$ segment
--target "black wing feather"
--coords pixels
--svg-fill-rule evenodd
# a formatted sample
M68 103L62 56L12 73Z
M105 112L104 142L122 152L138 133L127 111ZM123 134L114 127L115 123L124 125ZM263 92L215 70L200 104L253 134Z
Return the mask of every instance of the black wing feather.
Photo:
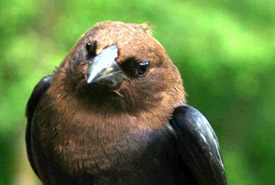
M199 184L204 185L227 185L225 171L221 154L218 140L211 126L203 115L199 111L192 107L187 105L183 105L176 108L170 121L170 124L174 130L177 142L178 149L181 156L188 166L192 172L196 179Z
M31 140L31 125L35 109L41 97L46 91L50 86L52 79L52 75L48 75L48 76L43 77L36 86L33 91L29 100L27 104L26 111L27 123L26 134L26 138L27 152L30 163L33 169L38 176L38 173L33 161L33 158L31 148L32 147Z

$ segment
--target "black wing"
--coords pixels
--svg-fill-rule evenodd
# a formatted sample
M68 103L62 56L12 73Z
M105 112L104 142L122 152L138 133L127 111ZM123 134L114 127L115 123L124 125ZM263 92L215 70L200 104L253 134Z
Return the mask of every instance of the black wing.
M224 166L221 154L218 140L211 126L204 116L200 112L194 108L187 105L183 105L176 108L170 121L170 124L172 127L175 135L179 153L195 177L197 181L200 185L227 185Z
M32 147L31 140L31 125L35 109L41 97L46 91L50 86L52 79L52 75L48 75L48 76L42 78L38 84L36 86L33 91L29 100L27 104L26 111L27 123L26 134L26 138L27 152L30 163L33 169L38 176L37 170L33 162L33 158L31 148Z

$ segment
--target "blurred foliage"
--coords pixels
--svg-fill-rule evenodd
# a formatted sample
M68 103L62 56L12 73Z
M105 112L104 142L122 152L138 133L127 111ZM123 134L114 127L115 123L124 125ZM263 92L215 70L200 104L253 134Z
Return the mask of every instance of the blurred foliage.
M275 157L275 143L273 139L275 132L275 85L274 81L275 65L275 0L262 1L258 0L214 0L210 1L194 0L187 1L175 0L162 0L156 1L150 0L114 1L116 0L93 1L52 0L0 0L0 7L0 118L0 185L13 184L37 184L37 180L30 168L26 156L24 142L24 136L26 120L24 116L25 106L35 84L39 81L41 77L52 72L60 63L77 40L87 29L97 22L107 20L115 20L140 23L150 21L154 26L154 36L163 44L171 58L178 67L183 77L189 103L202 111L212 124L220 140L228 178L229 184L246 185L269 185L274 183Z

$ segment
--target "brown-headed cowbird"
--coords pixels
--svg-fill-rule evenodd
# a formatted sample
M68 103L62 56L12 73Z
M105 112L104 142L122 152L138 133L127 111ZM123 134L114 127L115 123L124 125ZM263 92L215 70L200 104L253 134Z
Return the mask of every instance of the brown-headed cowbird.
M119 22L103 22L95 25L84 34L53 74L45 77L37 84L28 102L26 113L28 120L26 135L27 150L30 163L34 171L45 185L167 185L227 185L223 163L217 138L210 125L203 115L193 107L186 105L185 94L180 75L178 71L159 42L153 38L147 24L138 25Z

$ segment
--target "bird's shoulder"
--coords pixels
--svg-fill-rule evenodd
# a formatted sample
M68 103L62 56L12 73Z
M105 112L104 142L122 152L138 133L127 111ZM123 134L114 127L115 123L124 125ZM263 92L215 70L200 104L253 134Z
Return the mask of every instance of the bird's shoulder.
M176 139L178 151L185 162L192 172L196 179L198 179L199 183L202 184L225 185L226 181L224 166L218 140L211 126L207 120L200 111L191 106L187 105L182 105L177 107L176 107L171 118L169 122L169 126L172 132Z
M52 75L48 75L44 77L43 77L38 83L33 90L33 91L28 101L26 108L26 117L28 118L28 122L30 122L31 121L36 107L41 97L50 86L51 84L52 79Z

